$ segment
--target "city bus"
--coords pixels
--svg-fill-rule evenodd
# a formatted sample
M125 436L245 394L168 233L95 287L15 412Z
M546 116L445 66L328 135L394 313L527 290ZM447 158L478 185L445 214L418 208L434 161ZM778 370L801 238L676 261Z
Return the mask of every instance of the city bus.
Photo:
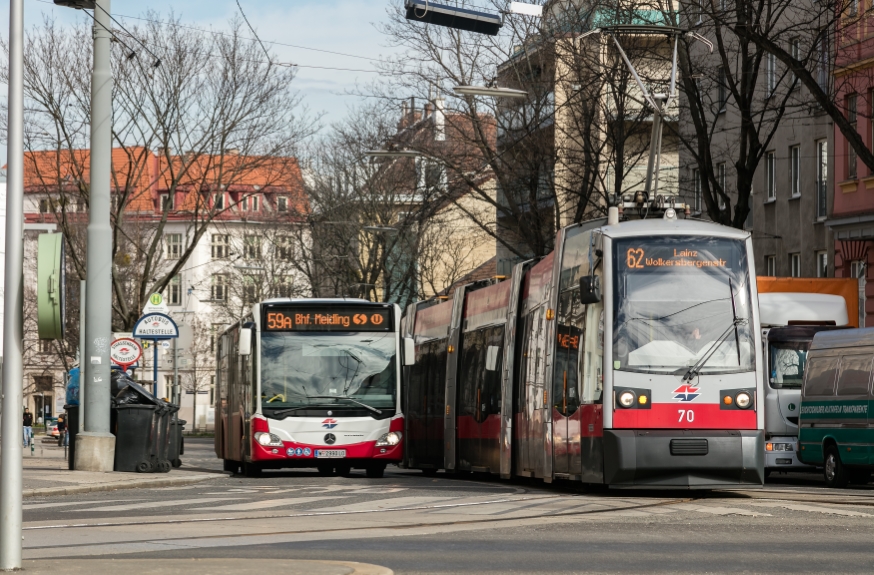
M759 292L759 308L765 364L764 400L765 418L765 473L796 471L814 471L815 467L802 463L798 458L797 444L802 382L804 378L807 354L812 340L818 332L851 328L847 302L842 295L806 292ZM854 282L857 280L831 279L812 280L806 278L797 280L799 289L811 281L831 283ZM781 279L784 288L792 286L794 278Z
M404 417L400 405L400 310L397 305L353 299L272 299L252 306L251 315L227 329L217 341L215 453L224 461L224 470L253 476L265 469L311 467L323 474L348 474L353 469L365 469L367 477L382 477L387 464L402 461Z
M554 251L544 257L516 264L509 276L457 286L449 300L420 302L407 307L403 333L416 354L409 359L404 385L407 410L405 466L431 473L437 471L491 473L505 478L528 477L624 487L708 489L732 486L763 486L764 476L763 366L751 237L746 231L679 217L673 208L664 209L661 217L620 221L617 208L610 207L607 218L561 228Z

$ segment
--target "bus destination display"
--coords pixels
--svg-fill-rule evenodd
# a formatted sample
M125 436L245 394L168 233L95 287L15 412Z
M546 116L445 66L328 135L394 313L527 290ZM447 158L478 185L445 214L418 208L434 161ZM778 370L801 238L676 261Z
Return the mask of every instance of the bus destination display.
M621 259L628 270L642 270L650 268L666 268L670 267L683 268L703 268L712 267L723 268L728 265L728 261L714 254L712 250L705 250L693 249L687 246L677 245L679 246L663 246L629 247Z
M323 308L308 306L299 308L276 308L266 307L264 329L268 331L374 331L385 332L394 331L393 327L391 310L368 307L333 307Z

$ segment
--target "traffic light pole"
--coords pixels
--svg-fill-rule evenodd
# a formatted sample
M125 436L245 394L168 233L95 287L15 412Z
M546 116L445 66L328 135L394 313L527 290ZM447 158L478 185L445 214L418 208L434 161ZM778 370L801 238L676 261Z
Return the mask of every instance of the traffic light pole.
M91 94L90 206L87 233L87 276L85 334L85 351L82 363L82 386L86 391L85 427L88 431L78 434L76 439L75 466L77 470L108 472L113 470L116 437L110 433L110 372L111 314L112 234L110 224L110 197L112 141L112 96L113 82L110 57L110 0L96 0L94 12L93 45L93 64Z
M4 312L3 321L2 414L0 440L0 546L0 571L20 570L22 563L22 467L23 341L22 327L23 309L23 0L10 0L9 62L7 144L7 174Z

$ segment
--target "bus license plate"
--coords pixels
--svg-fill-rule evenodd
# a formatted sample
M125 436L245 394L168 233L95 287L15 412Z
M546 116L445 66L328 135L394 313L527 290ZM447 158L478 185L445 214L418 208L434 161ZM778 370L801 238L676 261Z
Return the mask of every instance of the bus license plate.
M321 450L315 450L314 454L316 458L346 458L346 450Z

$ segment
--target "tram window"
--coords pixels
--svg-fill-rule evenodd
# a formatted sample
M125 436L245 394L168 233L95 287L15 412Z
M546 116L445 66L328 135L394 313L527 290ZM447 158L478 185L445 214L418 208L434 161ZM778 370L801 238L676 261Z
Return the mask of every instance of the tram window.
M521 359L519 363L516 389L518 394L516 401L516 413L523 413L526 400L526 388L530 380L528 371L529 369L530 340L533 322L533 313L523 317L523 328L520 335L521 341Z
M837 370L838 358L830 357L820 357L818 358L810 358L808 362L808 371L806 380L804 386L804 396L830 396L834 394L835 382L835 377Z
M837 387L837 395L867 395L868 391L871 372L872 360L872 355L854 355L852 356L844 356L841 361L841 367Z
M583 347L584 351L582 370L583 370L583 385L581 403L601 403L603 384L602 380L603 358L603 303L587 306L585 318L584 343Z
M575 412L579 405L578 381L580 348L583 333L582 329L584 312L584 306L580 303L578 295L579 289L570 289L561 294L558 307L555 348L555 355L553 379L553 406L561 414L566 416Z
M458 411L459 415L471 416L481 422L489 415L500 413L501 388L500 369L488 370L488 356L490 347L498 349L495 359L496 366L502 363L503 326L496 326L462 334L461 370L459 380L459 402Z

